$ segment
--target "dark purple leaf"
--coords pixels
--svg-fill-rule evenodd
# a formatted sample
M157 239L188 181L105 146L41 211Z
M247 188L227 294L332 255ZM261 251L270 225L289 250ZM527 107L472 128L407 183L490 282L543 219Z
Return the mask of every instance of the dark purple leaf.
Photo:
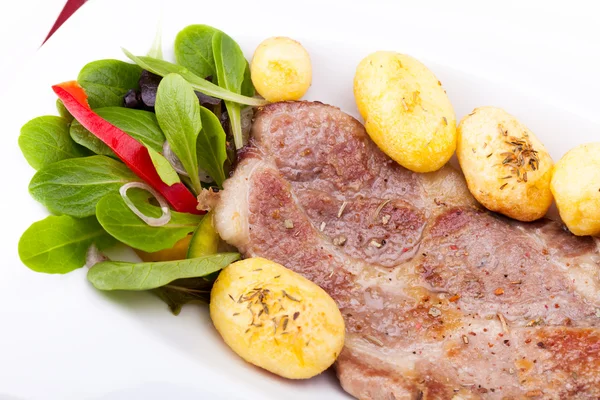
M221 113L219 117L220 122L225 132L228 133L230 132L230 124L228 112L225 108Z
M201 105L207 108L211 108L220 104L222 100L211 96L209 96L200 92L196 91L195 93L198 98Z
M142 104L141 102L140 93L133 89L130 89L125 95L123 99L124 103L125 108L139 108Z
M154 111L154 107L156 100L156 95L158 87L162 78L158 75L152 73L146 70L143 70L138 83L139 83L140 90L136 92L134 90L130 90L124 97L124 101L125 107L141 109L150 111ZM222 102L222 100L211 96L206 95L200 92L195 92L200 104L214 112L219 109ZM228 120L226 112L220 118L222 124ZM212 78L210 76L205 79L211 81Z
M148 107L154 107L156 100L156 95L159 84L162 78L161 77L143 69L139 82L142 102Z

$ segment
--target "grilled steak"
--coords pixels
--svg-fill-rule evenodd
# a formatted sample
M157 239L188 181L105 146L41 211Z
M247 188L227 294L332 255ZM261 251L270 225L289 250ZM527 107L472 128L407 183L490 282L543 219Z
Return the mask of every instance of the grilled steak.
M259 111L252 129L251 145L244 150L233 177L228 180L215 216L219 234L247 257L260 256L279 262L317 283L335 299L348 325L345 347L335 366L343 389L359 399L596 399L600 397L600 256L594 239L573 237L556 222L519 223L482 210L469 194L461 174L448 166L434 173L420 175L404 169L385 156L370 140L361 124L336 108L319 103L295 102L272 104Z

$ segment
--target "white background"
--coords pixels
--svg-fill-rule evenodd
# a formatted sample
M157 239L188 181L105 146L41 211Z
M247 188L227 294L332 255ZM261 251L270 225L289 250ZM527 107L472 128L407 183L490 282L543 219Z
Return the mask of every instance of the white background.
M10 85L18 69L32 57L43 42L65 4L66 0L1 0L0 5L0 52L1 56L0 69L1 84L0 93L8 93L7 85Z
M27 196L27 183L32 173L20 155L16 143L19 127L33 116L54 112L54 97L48 85L75 77L82 64L95 58L120 57L120 44L140 54L149 48L160 11L159 1L91 0L77 16L63 27L38 54L34 54L63 6L56 0L3 1L0 7L1 51L0 114L3 119L3 154L0 160L3 180L0 195L1 224L0 261L0 398L51 399L83 399L236 398L267 399L344 398L334 381L326 377L307 382L289 383L245 365L222 344L199 307L187 307L178 318L172 317L156 299L129 293L109 295L93 290L85 280L84 269L61 277L35 274L20 264L16 255L17 238L32 221L42 218L45 212ZM238 40L249 57L258 42L271 35L289 35L304 42L313 58L315 76L308 98L330 102L354 113L351 91L352 72L358 60L368 51L384 49L406 52L426 61L442 80L460 118L475 106L492 104L504 107L524 121L546 144L556 160L572 145L600 138L600 78L600 29L595 2L550 1L342 1L308 0L301 2L229 0L223 12L216 1L184 0L164 4L165 34L171 41L176 30L190 23L216 24Z

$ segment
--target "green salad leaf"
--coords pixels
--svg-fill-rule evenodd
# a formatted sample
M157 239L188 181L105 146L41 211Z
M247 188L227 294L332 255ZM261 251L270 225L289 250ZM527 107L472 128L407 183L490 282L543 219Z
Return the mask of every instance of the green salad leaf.
M43 204L52 212L78 217L94 216L97 202L105 195L112 192L117 192L121 186L128 182L141 180L122 163L118 161L105 156L96 155L88 157L63 160L47 166L36 173L29 184L29 190L32 197Z
M117 127L127 133L135 139L150 147L160 152L165 141L165 137L157 120L156 116L153 112L126 108L122 107L105 107L94 111L101 117Z
M198 24L188 26L180 31L176 37L174 47L175 55L177 63L187 68L199 77L205 78L211 76L215 76L215 64L213 54L212 44L213 36L218 30L212 27L205 25Z
M108 156L114 158L118 158L114 152L101 140L80 124L77 120L73 120L69 129L69 133L73 141L94 153L100 155Z
M219 30L206 25L190 25L178 33L175 43L175 51L177 62L201 77L216 76L218 85L223 88L235 93L250 97L254 96L255 91L251 79L249 66L238 44L231 38ZM231 124L235 144L238 149L242 147L241 110L240 103L226 99L226 104Z
M179 32L176 38L174 48L177 63L187 68L199 77L216 77L216 73L215 60L213 52L213 35L220 30L207 25L198 24L187 26ZM251 97L255 95L255 90L251 80L250 69L246 60L246 65L242 87L241 94L245 96Z
M219 31L213 35L213 52L215 64L215 68L219 86L227 89L232 92L241 94L244 83L247 64L246 60L239 45L229 36ZM229 116L236 149L240 149L243 145L241 123L241 108L239 104L231 101L225 101Z
M90 107L94 109L102 107L119 106L123 106L123 96L131 89L138 89L138 83L142 70L139 66L112 59L106 59L91 62L85 65L79 73L77 80L87 94Z
M124 108L125 107L106 107L93 110L101 117L125 132L148 147L150 147L161 153L165 138L154 113L147 111ZM73 121L70 130L70 134L74 141L97 154L117 157L112 150L92 133L85 128L77 121Z
M148 252L153 252L173 247L177 242L195 230L203 217L198 215L171 211L171 219L167 224L159 227L153 227L148 225L131 211L119 193L113 193L105 196L99 201L96 207L96 215L100 223L108 233L120 241L134 248ZM140 212L149 217L159 218L162 213L160 207L150 204L148 200L150 196L146 191L136 188L128 190L127 195Z
M156 170L162 181L166 184L170 186L181 181L178 174L166 158L161 154L152 148L151 147L147 147L150 156L153 164Z
M221 253L202 257L175 261L141 263L115 262L101 262L90 269L87 276L89 281L99 290L133 290L137 291L153 289L169 284L177 279L201 277L217 272L240 258L239 253Z
M178 74L169 74L162 79L157 90L155 109L158 122L174 154L178 157L189 176L194 190L199 194L202 189L198 173L198 161L196 149L197 139L201 129L200 105L194 91L189 83Z
M255 95L255 88L252 82L251 77L251 73L249 64L246 59L246 65L244 73L244 78L241 89L241 93L242 95L251 97Z
M73 121L74 118L66 108L63 103L62 100L58 99L56 101L56 108L60 116L66 119L69 123Z
M225 100L247 105L256 106L263 106L269 103L267 100L260 99L241 95L225 89L206 80L193 73L187 68L183 66L171 63L166 61L144 56L136 56L124 49L123 50L127 57L144 69L163 77L171 73L175 73L180 75L191 84L193 89L207 95Z
M28 122L21 128L21 132L18 140L19 146L23 154L27 161L33 168L38 169L42 168L57 161L89 155L88 151L73 141L69 135L69 121L63 117L53 116L42 116L33 119Z
M221 189L223 182L226 178L224 170L224 163L227 159L226 142L226 135L217 116L208 109L201 107L200 111L202 123L202 129L197 139L197 158L200 168L206 171L215 181Z
M24 232L19 241L18 250L21 261L28 267L36 272L53 273L63 274L84 266L86 257L86 253L92 242L101 249L107 248L115 242L98 223L94 217L80 219L67 216L50 216L42 220L34 223Z
M163 300L169 307L173 314L178 315L183 305L196 301L208 303L210 299L210 290L218 274L216 272L201 278L189 278L176 280L164 286L154 289L153 293ZM211 213L209 212L204 217L196 230L190 242L188 251L187 258L193 258L202 257L217 253L220 238L214 227Z

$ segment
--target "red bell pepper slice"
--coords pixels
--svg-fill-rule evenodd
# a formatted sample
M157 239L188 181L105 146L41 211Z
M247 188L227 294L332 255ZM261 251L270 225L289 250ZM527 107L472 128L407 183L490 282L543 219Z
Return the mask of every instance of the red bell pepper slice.
M137 175L162 195L176 211L188 213L203 214L204 212L197 210L197 199L182 182L169 186L162 181L156 170L146 147L132 137L102 118L91 110L87 102L87 97L81 87L75 81L52 86L53 90L62 101L65 107L79 123L101 140Z
M61 88L65 90L70 94L80 103L84 105L88 108L90 108L88 101L88 97L84 89L80 86L76 80L69 81L56 85L56 86Z

